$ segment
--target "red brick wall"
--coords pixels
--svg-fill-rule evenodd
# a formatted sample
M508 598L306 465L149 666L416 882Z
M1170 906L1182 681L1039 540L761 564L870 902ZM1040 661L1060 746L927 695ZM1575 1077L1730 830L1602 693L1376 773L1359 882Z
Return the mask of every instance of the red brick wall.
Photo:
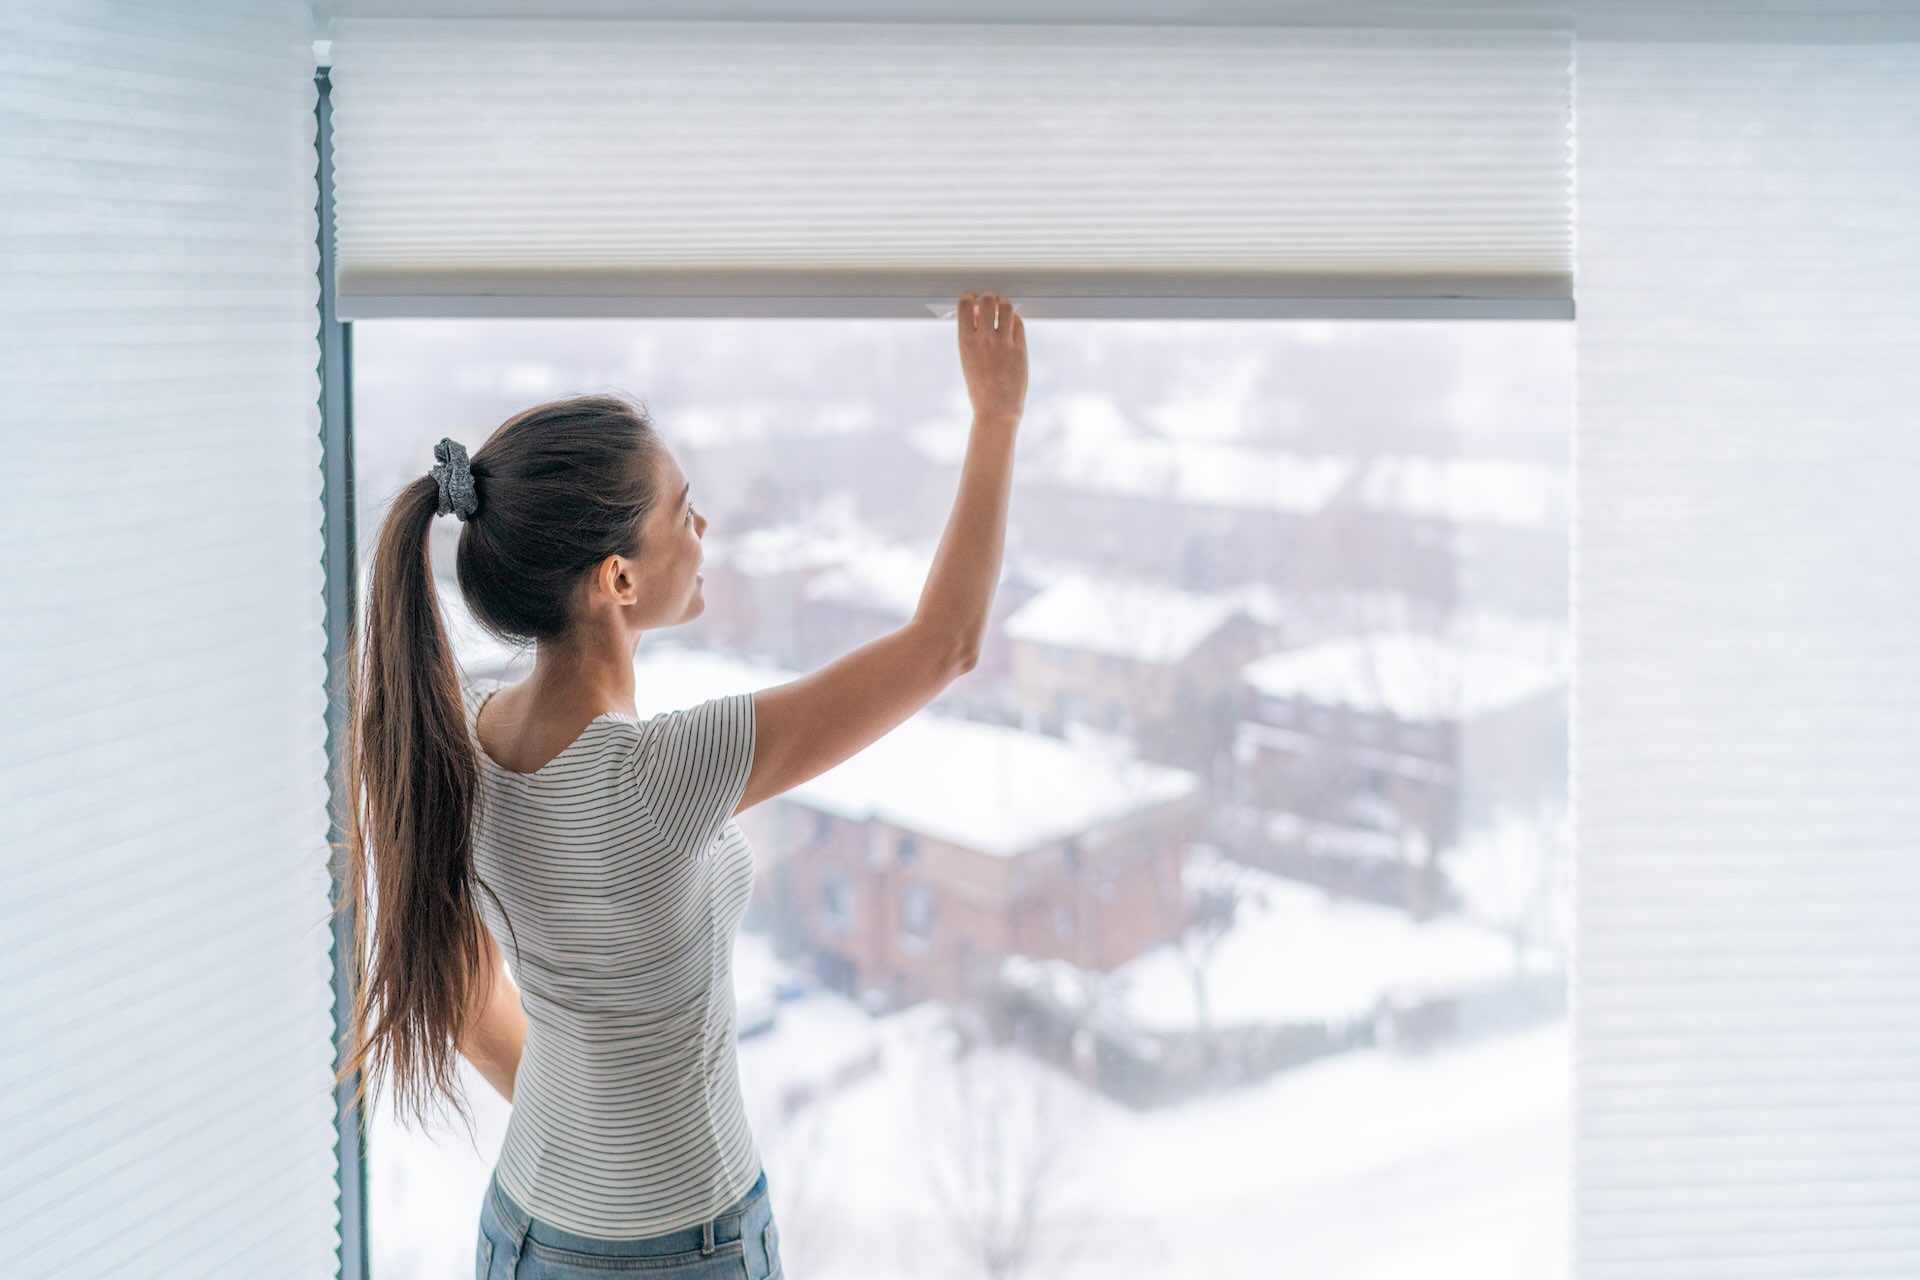
M1149 827L1073 860L1059 844L1012 858L986 854L914 834L914 854L903 865L898 855L904 833L884 825L833 821L818 838L813 834L781 862L782 891L790 895L809 945L850 978L853 992L876 987L902 1002L928 996L957 1001L969 994L968 964L989 972L1009 953L1062 958L1091 969L1110 970L1177 934L1185 904L1179 888L1179 852L1198 817L1191 813L1167 815ZM907 937L902 902L911 885L931 891L933 908L924 942ZM836 874L851 888L852 920L844 931L829 927L825 883ZM1065 937L1056 926L1056 910L1068 913Z

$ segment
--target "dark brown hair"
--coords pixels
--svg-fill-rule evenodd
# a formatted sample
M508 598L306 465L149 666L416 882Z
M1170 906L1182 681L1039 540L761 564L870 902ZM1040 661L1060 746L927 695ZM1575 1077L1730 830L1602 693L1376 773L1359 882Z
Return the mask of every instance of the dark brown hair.
M459 680L433 581L428 543L439 500L439 485L430 471L400 490L388 511L372 558L365 619L344 661L348 727L338 794L348 798L345 846L335 846L343 890L335 911L353 910L352 1010L334 1088L358 1071L354 1102L391 1077L396 1113L424 1117L435 1095L447 1095L470 1122L456 1082L454 1047L479 999L485 956L470 827L479 804L480 763L467 727ZM460 592L479 626L511 645L561 639L570 628L575 595L583 576L611 555L640 556L645 520L658 499L654 475L661 444L646 409L616 395L587 395L540 404L505 421L469 459L478 505L460 526L455 563Z

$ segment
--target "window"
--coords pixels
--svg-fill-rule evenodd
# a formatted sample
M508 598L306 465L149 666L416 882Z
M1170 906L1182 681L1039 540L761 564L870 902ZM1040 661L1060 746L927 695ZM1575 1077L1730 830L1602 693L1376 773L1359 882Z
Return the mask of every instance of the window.
M848 876L837 868L830 868L822 872L819 882L822 919L828 930L835 933L849 932L853 928L855 910L854 885Z
M936 894L930 886L919 884L908 884L902 889L901 914L904 939L909 945L918 944L921 948L932 939Z
M1546 1176L1566 1146L1564 843L1480 813L1429 858L1411 845L1421 814L1370 758L1343 767L1335 707L1380 721L1430 714L1460 656L1422 638L1453 633L1449 608L1564 627L1565 523L1502 528L1499 571L1473 579L1407 559L1412 524L1439 517L1512 521L1563 508L1569 332L1558 325L1228 322L1033 322L1035 369L990 635L1012 661L1001 676L959 682L897 729L741 821L760 859L777 868L791 948L840 958L860 988L925 989L957 1015L1022 966L988 921L1013 918L1048 960L1020 978L1051 1000L1108 991L1103 1027L1198 1043L1202 1020L1250 1030L1247 1043L1323 1046L1311 1069L1281 1054L1206 1099L1246 1132L1268 1132L1309 1100L1329 1124L1368 1135L1364 1170L1307 1150L1280 1172L1222 1164L1161 1195L1330 1195L1342 1220L1378 1223L1366 1236L1290 1223L1330 1274L1403 1271L1384 1240L1427 1227L1424 1208L1375 1199L1364 1190L1426 1175L1437 1081L1496 1078L1449 1117L1448 1178L1488 1212L1432 1241L1435 1271L1502 1280L1570 1280L1532 1261L1569 1181ZM637 710L799 678L914 615L965 457L969 422L949 335L933 321L364 322L356 327L361 526L377 525L377 500L424 472L446 420L483 424L460 436L477 454L491 426L566 389L606 388L645 398L661 438L702 499L708 579L697 613L643 637L635 657ZM1458 800L1502 789L1565 795L1564 759L1531 745L1462 778ZM752 1045L769 1096L808 1080L804 1020L782 1018ZM824 1143L847 1144L901 1080L883 1059L881 1077L842 1088ZM1151 1172L1177 1110L1111 1130L1109 1149ZM740 978L814 965L784 958L755 920L735 941ZM1206 1244L1212 1270L1253 1274L1271 1262L1257 1236ZM1116 1100L1038 1045L1014 1049L1091 1102ZM1193 1049L1144 1067L1140 1087L1178 1092ZM445 520L432 547L444 601L459 598L449 558L460 532ZM1238 761L1230 747L1255 729L1307 744ZM857 1228L848 1242L890 1272L916 1265ZM809 996L857 1029L869 1014L829 989ZM884 1155L906 1180L923 1151L905 1133ZM1147 1198L1124 1208L1144 1229L1179 1231ZM1526 743L1553 745L1565 726L1549 716L1525 726ZM1199 578L1186 549L1202 535L1222 549ZM1501 687L1526 685L1530 668L1500 657ZM1216 639L1235 610L1253 616L1243 638ZM857 1206L828 1193L822 1208L857 1224ZM1490 1268L1476 1240L1523 1264ZM1387 1046L1425 1048L1379 1069ZM931 1197L911 1207L932 1222L946 1209ZM532 656L499 655L513 679ZM1130 1258L1088 1259L1122 1275ZM1137 863L1166 867L1157 890Z

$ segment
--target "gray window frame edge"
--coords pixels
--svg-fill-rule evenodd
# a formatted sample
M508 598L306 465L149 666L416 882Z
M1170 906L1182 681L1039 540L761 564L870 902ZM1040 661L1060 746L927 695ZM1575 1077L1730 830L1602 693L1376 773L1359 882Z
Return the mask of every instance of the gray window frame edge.
M348 709L344 666L357 620L357 550L351 388L351 325L336 314L330 67L316 67L316 153L318 192L320 418L322 450L323 563L327 685L327 757L329 769L329 861L346 837L337 820L349 810L339 791ZM361 1107L351 1100L358 1083L357 1074L335 1087L336 1203L340 1216L337 1276L342 1280L370 1280L366 1146ZM333 1069L341 1065L339 1030L352 1009L352 914L337 910L343 888L336 871L331 871Z

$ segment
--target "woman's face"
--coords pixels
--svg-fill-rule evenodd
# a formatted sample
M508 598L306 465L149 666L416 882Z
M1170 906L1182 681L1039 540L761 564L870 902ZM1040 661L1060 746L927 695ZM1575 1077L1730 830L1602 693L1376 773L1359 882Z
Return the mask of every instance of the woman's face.
M697 496L690 491L689 480L663 447L656 461L656 486L660 499L649 514L641 558L625 562L636 577L636 604L641 630L670 626L690 620L704 611L701 570L704 557L703 538L707 522L697 507Z

